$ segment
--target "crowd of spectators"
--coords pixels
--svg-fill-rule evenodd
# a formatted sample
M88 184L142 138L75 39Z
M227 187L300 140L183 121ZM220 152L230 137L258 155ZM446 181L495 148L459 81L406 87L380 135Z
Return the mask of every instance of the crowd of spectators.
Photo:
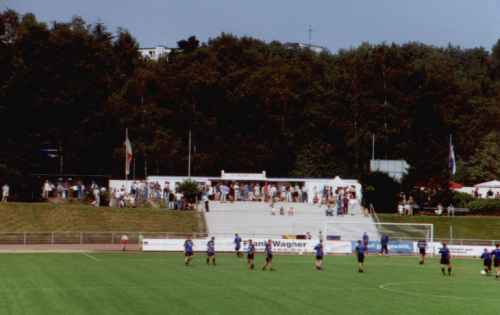
M101 187L93 180L89 185L85 185L82 180L74 180L71 178L64 179L60 178L55 181L45 180L41 188L41 197L46 200L51 199L59 199L63 201L71 200L77 200L82 202L90 199L92 205L99 207L101 203L102 196L106 193L107 189L105 187Z
M496 199L500 199L500 191L497 191L496 193L491 189L490 189L486 192L484 196L480 193L478 188L476 188L473 193L473 197L476 198Z
M327 207L327 215L333 211L341 215L349 213L349 201L356 198L356 191L354 186L334 188L330 186L325 186L320 189L316 187L309 189L304 184L294 183L285 183L220 181L222 182L210 182L198 183L199 194L196 200L204 202L208 208L208 202L216 201L221 203L243 201L266 202L272 205L277 202L300 203L310 202ZM106 187L99 186L94 180L87 185L81 180L66 179L60 178L56 180L44 180L41 189L41 195L43 199L77 200L83 202L88 202L97 207L101 206L106 202L109 207L137 207L149 202L161 208L176 209L186 209L188 202L178 188L178 184L141 181L133 181L118 187L113 187L108 191ZM293 215L295 209L276 209L273 213Z
M311 201L315 204L320 204L327 205L333 203L338 203L344 199L348 200L356 198L356 191L354 186L342 187L335 188L331 186L325 186L321 189L314 187L310 191L306 186L295 183L253 183L223 182L221 183L207 183L202 185L201 190L210 200L223 202L246 201L277 202L301 202L305 203Z

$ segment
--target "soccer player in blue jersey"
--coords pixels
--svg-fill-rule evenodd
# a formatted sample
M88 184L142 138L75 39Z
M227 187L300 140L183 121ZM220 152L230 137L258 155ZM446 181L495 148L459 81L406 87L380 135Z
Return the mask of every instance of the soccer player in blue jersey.
M212 237L211 238L207 244L207 257L206 261L208 266L209 265L211 261L214 266L216 265L215 256L215 242L214 244L215 239L216 238Z
M249 242L247 250L247 261L249 270L254 270L255 264L254 266L255 250L255 246L252 241L251 239L247 242Z
M484 261L483 262L484 270L485 274L490 275L492 266L492 256L490 252L489 252L487 248L485 248L483 253L480 258Z
M364 243L363 244L361 240L358 240L357 245L355 248L355 253L357 257L358 265L358 271L359 273L363 273L364 271L364 264L366 249Z
M440 256L441 254L441 259L440 261L442 274L445 276L446 274L445 269L447 266L448 276L451 276L452 269L451 260L451 254L449 249L447 246L446 242L442 242L442 247L439 251Z
M273 267L272 266L273 255L272 246L272 240L269 239L265 246L265 248L266 262L262 268L263 271L269 268L270 271L274 271Z
M185 265L188 266L189 265L192 259L193 253L193 243L190 237L184 242L184 243Z
M500 278L500 244L498 243L497 242L496 247L491 253L491 255L493 259L493 264L496 270L496 277L497 279Z
M422 240L424 239L417 241L417 246L419 250L420 259L419 264L422 265L425 263L426 254L426 250L427 244L426 240Z
M324 253L323 246L323 242L321 239L318 244L314 247L315 253L316 255L315 266L317 270L323 270L322 265Z
M362 238L365 251L366 254L368 250L369 238L368 234L365 232L364 231Z
M244 255L240 252L242 239L236 232L234 240L235 248L236 253L237 257L241 257Z
M388 249L389 237L387 234L383 234L381 238L381 249L380 254L383 255L388 255L389 253Z

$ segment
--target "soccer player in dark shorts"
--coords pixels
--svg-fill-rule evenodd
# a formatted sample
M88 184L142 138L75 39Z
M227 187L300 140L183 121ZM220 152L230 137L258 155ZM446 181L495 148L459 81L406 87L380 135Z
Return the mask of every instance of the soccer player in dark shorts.
M451 260L451 254L449 249L447 246L446 242L443 242L442 245L443 246L439 251L439 255L440 253L441 257L440 261L442 274L445 276L446 275L445 268L447 267L448 272L448 276L451 276L452 269Z
M417 242L417 246L419 250L420 259L419 264L422 265L425 263L426 254L426 250L427 244L426 240L420 240Z
M274 271L273 267L272 266L273 255L272 248L272 240L269 239L265 246L266 262L262 268L263 271L265 271L268 267L270 271Z
M184 250L185 260L185 264L187 267L190 263L192 259L193 253L193 243L190 237L184 242Z
M235 235L234 242L235 246L235 250L237 257L242 257L243 255L240 251L241 247L241 243L242 241L241 237L236 233Z
M206 261L208 266L209 265L211 261L214 266L216 265L215 256L215 245L214 243L215 239L216 238L212 237L211 238L207 244L207 257Z
M324 253L323 246L323 242L321 239L320 241L314 248L316 256L315 265L316 269L319 270L323 270L322 265Z
M389 253L388 249L389 237L387 234L384 234L381 238L381 249L380 254L383 255L388 255Z
M358 240L357 245L355 248L355 253L357 257L358 267L358 271L359 273L363 273L364 271L364 261L365 257L366 249L364 245L361 241L362 240Z
M490 252L489 252L487 248L485 248L480 258L483 260L484 271L486 275L490 275L492 268L492 256Z
M255 250L255 246L250 238L247 251L247 261L249 270L254 270L255 264L254 266Z
M496 272L496 278L499 279L500 277L500 244L498 243L497 242L496 247L491 253L491 255L493 259L493 264L495 268Z

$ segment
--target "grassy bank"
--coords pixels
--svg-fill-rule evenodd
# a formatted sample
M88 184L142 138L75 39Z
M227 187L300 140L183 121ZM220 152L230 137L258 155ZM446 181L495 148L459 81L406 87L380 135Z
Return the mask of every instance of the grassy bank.
M496 216L461 216L455 217L439 216L401 216L394 214L378 214L379 218L381 222L408 223L429 223L434 225L434 233L436 238L448 238L450 234L450 226L452 226L453 238L458 239L475 239L500 240L500 217Z
M2 203L0 207L0 232L23 232L56 231L116 231L173 232L203 232L204 226L202 218L198 213L191 211L173 211L160 209L142 208L95 208L87 205L71 204L29 203Z

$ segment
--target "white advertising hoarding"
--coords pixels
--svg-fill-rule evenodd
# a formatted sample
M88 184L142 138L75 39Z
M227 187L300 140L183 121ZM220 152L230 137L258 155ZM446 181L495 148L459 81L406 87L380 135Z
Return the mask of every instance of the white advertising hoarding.
M310 253L314 252L314 247L318 244L318 240L295 240L279 239L277 240L272 240L273 244L273 251L277 253ZM185 247L183 247L185 239L144 239L142 245L143 251L183 251ZM346 254L351 253L351 243L347 241L324 241L324 249L325 253L341 253ZM216 251L225 252L229 252L234 251L235 246L233 239L223 238L221 239L215 239L215 247ZM204 239L193 239L194 251L202 252L206 250L208 238ZM257 252L263 252L267 241L267 239L253 239ZM242 242L242 251L246 251L248 243L246 240Z

